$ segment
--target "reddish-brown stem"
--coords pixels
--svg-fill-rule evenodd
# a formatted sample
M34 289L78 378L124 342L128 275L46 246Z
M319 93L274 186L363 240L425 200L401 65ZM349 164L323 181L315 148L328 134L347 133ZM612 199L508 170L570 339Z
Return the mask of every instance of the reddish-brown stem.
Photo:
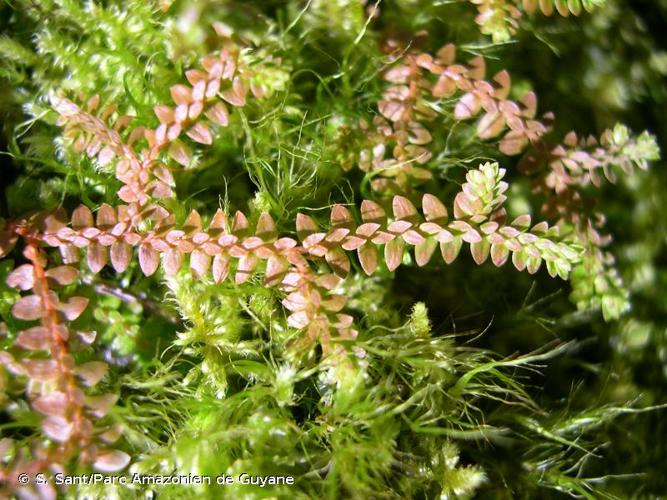
M43 305L44 313L41 320L42 324L51 334L50 351L51 357L56 361L60 375L60 384L64 387L64 392L67 396L68 410L73 425L71 438L63 446L63 451L65 455L75 440L85 456L87 436L83 429L83 423L85 419L83 412L82 401L83 395L78 388L76 377L73 371L73 361L70 356L67 341L62 338L61 330L57 327L63 324L60 318L58 307L49 291L48 279L42 263L44 258L39 249L39 241L31 235L27 242L25 254L33 265L34 285L35 294L40 298ZM84 461L88 458L83 456Z

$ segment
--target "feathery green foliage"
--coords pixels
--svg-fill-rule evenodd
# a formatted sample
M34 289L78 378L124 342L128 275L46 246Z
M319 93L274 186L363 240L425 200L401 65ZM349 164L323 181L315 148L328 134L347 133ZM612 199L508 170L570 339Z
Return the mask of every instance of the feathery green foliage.
M0 492L22 498L137 498L155 494L167 498L520 498L547 497L622 498L664 495L664 410L667 381L663 201L659 145L667 144L666 130L653 102L664 104L664 56L654 19L623 0L319 1L16 1L0 7L2 154L6 178L0 226L0 399L2 403ZM62 485L57 479L93 472L108 481ZM189 484L159 484L155 478L168 476ZM665 20L667 5L652 7Z

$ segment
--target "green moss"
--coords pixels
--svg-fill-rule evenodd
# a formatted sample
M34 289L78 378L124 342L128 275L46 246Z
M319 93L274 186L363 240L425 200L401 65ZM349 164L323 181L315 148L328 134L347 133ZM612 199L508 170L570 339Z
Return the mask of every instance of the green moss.
M75 152L51 105L56 94L84 104L93 94L134 116L133 126L158 127L154 106L171 102L170 86L187 81L183 73L221 45L212 23L242 48L239 60L266 95L231 110L228 127L215 127L213 144L205 147L182 136L194 154L187 169L160 155L175 175L175 198L160 201L180 228L193 208L208 222L219 207L231 218L238 209L255 225L264 211L271 215L279 235L296 238L296 213L308 214L325 231L361 221L361 200L372 198L391 212L391 200L373 187L378 179L396 180L413 159L376 170L359 168L363 153L377 152L385 71L410 49L434 53L447 42L457 43L459 63L480 54L487 58L490 81L497 70L509 68L516 83L509 94L515 100L531 89L540 96L539 114L553 108L559 117L546 140L557 144L571 127L584 136L613 126L602 148L616 160L604 169L619 182L597 188L586 180L570 207L576 217L563 221L546 211L551 233L540 241L540 252L556 237L573 256L538 268L543 254L516 251L533 274L476 262L462 253L450 266L438 258L421 267L412 252L401 253L400 269L391 272L381 252L377 271L367 276L368 259L352 257L350 274L332 290L346 299L344 313L353 316L353 327L329 341L318 329L296 329L283 302L287 294L263 280L264 260L250 279L215 283L209 272L199 276L185 263L173 277L159 271L147 279L136 261L120 274L107 265L95 275L83 264L79 281L64 291L89 298L91 306L73 325L73 331L97 332L93 345L71 340L76 361L104 360L110 367L99 389L119 394L119 401L99 425L119 425L123 432L116 447L132 456L129 474L233 476L234 484L223 486L79 485L63 493L71 497L140 498L153 494L166 498L458 498L654 497L667 491L662 465L667 458L664 406L667 389L667 291L664 168L656 163L667 139L662 38L667 6L658 1L646 11L629 1L543 2L575 10L596 6L576 19L513 16L501 8L480 30L475 21L477 2L381 1L105 1L52 0L8 2L0 8L0 104L4 175L2 227L35 211L119 203L115 167ZM544 201L523 174L542 151L537 147L523 158L499 153L498 136L482 139L477 120L456 117L460 94L420 101L419 123L429 131L431 157L421 165L429 177L407 176L401 193L418 206L425 191L447 201L448 218L492 224L527 213L538 223ZM20 293L5 284L10 271L24 262L22 242L0 264L0 393L2 438L10 438L3 464L9 471L20 449L29 457L35 443L47 443L23 376L6 360L34 356L14 343L26 323L11 315ZM577 217L603 221L614 238L608 246L581 242ZM251 485L237 480L240 473L293 476L295 485ZM329 221L333 204L349 206L350 221ZM326 259L311 259L306 267L317 277L331 269ZM402 154L395 136L381 152L383 161ZM74 453L67 470L91 472L90 464ZM474 260L484 260L490 248L473 246ZM64 262L56 248L47 250L52 265ZM653 132L636 136L618 121ZM150 231L157 223L146 218L140 229ZM519 2L485 2L508 9ZM511 187L506 193L499 163ZM505 199L509 217L499 209Z

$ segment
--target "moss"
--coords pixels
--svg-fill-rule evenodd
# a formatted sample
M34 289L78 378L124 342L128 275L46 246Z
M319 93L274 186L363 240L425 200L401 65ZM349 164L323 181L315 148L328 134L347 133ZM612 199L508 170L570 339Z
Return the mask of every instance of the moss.
M14 1L0 8L0 108L6 177L0 232L0 385L3 493L29 495L33 489L17 484L17 473L29 466L54 480L44 458L71 474L103 470L117 474L231 476L230 485L77 485L62 491L66 496L248 498L432 498L639 497L664 495L665 427L661 420L666 394L664 171L657 162L667 136L659 106L664 105L662 28L667 10L657 2L648 15L628 0L540 2L541 13L530 13L532 2L494 1L453 2L396 1L107 1ZM50 327L55 319L29 296L48 285L63 313L56 322L70 333L49 352L31 351L27 330L33 317ZM110 243L95 246L109 216L116 223L135 209L138 217L122 228L132 258L122 266ZM196 82L218 78L209 55L233 65L235 78L219 78L222 87L204 98ZM94 431L71 439L53 431L85 417ZM293 477L295 484L243 484L241 474ZM62 420L53 420L37 396L68 400ZM52 358L60 383L23 367ZM69 214L55 244L44 228L63 217L58 208ZM106 393L118 401L107 412L90 402ZM77 279L57 288L64 268L79 272ZM72 312L71 296L86 299L80 316ZM82 250L73 263L67 237ZM219 235L236 240L221 253ZM578 18L546 17L553 8ZM144 171L122 170L129 157ZM103 376L88 388L84 382L98 372ZM555 125L543 112L557 110ZM86 398L69 397L72 386ZM541 99L534 113L532 91Z

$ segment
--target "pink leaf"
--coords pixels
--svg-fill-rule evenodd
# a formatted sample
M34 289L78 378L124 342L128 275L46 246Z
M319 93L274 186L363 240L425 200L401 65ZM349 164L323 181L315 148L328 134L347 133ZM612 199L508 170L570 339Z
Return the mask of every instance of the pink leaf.
M202 144L208 145L212 144L212 135L208 127L202 122L197 122L193 127L189 129L186 133L191 139Z
M73 423L71 423L62 417L58 416L49 416L42 421L42 429L45 435L51 439L58 442L65 442L70 439L73 427Z
M468 62L469 68L469 75L471 79L478 80L483 80L486 74L486 63L484 58L480 56L476 56Z
M207 80L209 76L208 73L201 70L195 69L188 69L185 73L187 79L190 84L194 86L201 81Z
M164 105L154 106L154 111L160 123L165 124L169 124L174 122L174 116L173 109L168 106Z
M424 242L425 238L415 230L410 229L403 232L401 238L407 243L414 246L418 245Z
M40 396L33 401L32 405L36 410L44 415L61 416L65 413L68 403L68 399L65 393L59 391L55 391L48 394Z
M523 229L527 229L530 227L531 223L531 219L530 215L526 214L525 214L518 217L512 221L511 225L518 228Z
M162 182L157 181L153 181L148 185L146 190L149 195L155 198L161 199L170 198L174 195L173 190L166 184Z
M203 100L205 96L207 82L202 80L198 82L193 86L192 93L193 103L189 105L188 115L190 119L196 119L201 113L204 104Z
M527 260L527 266L526 264L527 271L531 274L535 274L539 269L541 265L542 261L543 260L539 257L530 256Z
M49 382L61 376L57 363L53 360L24 359L22 364L27 373L28 376L33 379L40 382Z
M521 98L521 102L524 108L522 112L522 116L526 118L534 118L537 108L537 98L535 93L531 91L526 94Z
M89 301L86 297L75 296L70 298L65 302L60 304L60 309L63 314L67 320L72 321L76 320L80 316L87 306Z
M512 261L514 265L517 270L522 271L526 268L526 264L527 256L523 250L517 251L512 254Z
M470 245L471 254L475 262L480 265L486 260L489 254L490 247L489 243L485 240L481 240Z
M377 268L378 264L378 255L376 247L370 243L366 243L366 244L359 248L357 251L360 263L365 273L370 276L374 273Z
M247 87L245 82L241 76L234 76L232 87L235 93L242 99L245 105L245 97L247 93Z
M384 222L386 215L384 210L381 206L376 203L369 200L363 200L361 206L361 214L363 222L371 222L380 224Z
M292 314L287 318L287 322L289 326L296 329L300 329L304 328L309 325L310 319L307 314L303 311L299 311Z
M332 207L330 218L331 218L331 225L335 227L341 226L344 227L349 227L353 221L353 218L351 214L348 209L341 205L337 204Z
M245 97L247 92L246 86L240 76L236 75L233 80L232 88L221 93L221 97L230 104L234 106L239 107L244 106L246 101Z
M290 311L294 312L304 310L307 306L307 301L305 297L299 292L293 292L288 295L282 302L283 306Z
M255 233L256 235L266 242L273 240L277 236L275 223L269 213L265 212L262 212L258 220Z
M338 294L333 294L335 295L325 296L322 302L322 308L330 312L339 312L344 306L346 302L346 296Z
M151 276L157 269L159 261L159 254L149 245L143 242L139 249L139 262L142 272L147 276Z
M495 97L501 100L506 99L509 93L511 85L511 79L509 73L505 70L503 70L494 76L493 80L499 85L495 92Z
M268 286L274 286L280 283L284 274L288 270L289 264L284 258L273 254L268 260L267 263L265 275L265 281Z
M58 209L46 216L44 223L45 231L51 233L55 233L60 229L66 226L67 215L63 209Z
M481 225L480 228L483 233L487 235L490 235L496 232L499 226L498 222L493 221L489 221Z
M533 233L542 234L546 233L548 231L549 227L547 222L543 221L535 225L531 230Z
M233 218L231 232L240 237L245 236L248 230L249 226L249 222L245 215L241 211L236 211Z
M25 349L34 351L37 350L49 350L49 345L50 335L48 330L42 326L37 326L20 332L15 343L19 346Z
M176 104L189 104L192 99L192 92L191 88L181 84L177 84L170 87L170 91L172 98Z
M375 233L379 228L380 230L381 225L376 223L364 223L357 227L356 234L364 238L371 238Z
M578 138L575 132L573 131L572 131L567 134L566 135L563 141L564 144L571 147L576 147L578 143Z
M381 114L391 121L395 122L401 119L406 109L405 104L399 101L391 100L381 100L378 104L378 108Z
M14 247L18 238L12 231L4 230L0 230L0 258L5 257Z
M288 237L282 237L277 240L274 244L275 250L281 251L293 248L297 246L297 242L293 239Z
M201 59L202 66L204 67L209 74L209 78L220 78L223 70L223 64L219 57L212 55L207 55Z
M366 243L367 239L351 235L351 236L346 237L341 246L344 250L351 251L355 250L362 246L362 245Z
M219 283L225 280L229 272L230 262L229 256L225 254L221 253L217 255L213 258L212 272L213 278L215 283Z
M100 101L100 97L99 95L95 95L88 99L88 100L86 104L86 109L91 113L92 113L98 108Z
M178 140L174 140L171 144L168 151L170 157L180 164L187 167L190 163L192 156L192 154L190 150L183 142Z
M424 145L429 143L432 141L432 137L428 130L420 124L416 122L410 122L410 134L408 139L411 144L420 145Z
M401 263L403 258L404 248L404 241L400 238L396 238L386 243L384 250L384 255L385 261L389 270L393 272Z
M214 215L209 225L209 230L220 231L224 231L227 226L227 217L224 211L218 209Z
M336 275L342 278L346 277L350 270L350 263L348 258L344 251L339 248L333 248L327 252L325 258L330 267Z
M505 227L501 227L498 231L499 233L507 238L514 238L521 234L516 228L509 226L503 226Z
M354 319L352 316L345 314L336 314L336 322L333 326L339 329L343 329L351 327L353 323Z
M229 114L227 108L224 103L219 102L213 106L206 111L205 114L211 121L223 127L227 126L229 122Z
M523 131L510 130L503 138L500 143L499 148L502 153L506 155L511 156L521 153L526 146L528 141Z
M445 229L441 230L436 236L437 241L441 243L447 243L453 240L453 236L451 232Z
M393 212L396 219L408 219L413 216L417 215L417 211L413 204L406 198L401 196L394 196L392 203Z
M111 408L116 402L118 399L118 395L114 394L103 394L105 395L93 396L86 396L85 400L85 404L90 410L93 416L100 418L106 416Z
M165 164L160 163L153 167L152 172L155 176L158 179L169 186L174 186L174 179L170 171Z
M341 283L342 279L334 274L328 273L326 274L321 274L315 279L315 283L320 287L326 290L331 290L337 286Z
M184 231L188 233L202 228L202 222L200 214L195 210L191 210L188 216L184 222L183 227Z
M419 229L423 232L429 235L437 235L444 230L443 227L436 223L432 222L426 222L419 225Z
M469 119L476 115L481 108L481 103L475 95L471 93L467 93L460 99L455 107L454 115L457 120L464 120Z
M453 241L445 242L441 242L440 245L441 252L443 259L447 264L451 264L455 260L459 253L462 245L462 241L461 237L456 237L451 240Z
M12 308L12 314L18 319L29 321L36 320L41 317L43 311L41 298L35 295L31 295L20 298Z
M196 84L193 85L192 92L193 103L189 105L188 113L188 117L193 120L197 118L203 109L204 104L203 100L205 97L207 82L203 80L199 80Z
M134 190L129 186L123 186L118 192L118 197L123 201L127 203L135 203L138 199Z
M78 230L88 227L90 227L94 225L92 212L87 207L83 205L79 205L74 211L72 215L72 225L73 229Z
M444 97L448 97L452 95L456 90L456 83L450 76L446 74L442 74L432 89L432 95L437 98Z
M112 265L117 272L124 272L128 267L132 257L132 247L123 241L116 241L111 245L110 253Z
M211 99L215 97L220 90L221 82L220 78L214 78L207 83L205 94L205 98Z
M106 264L108 260L108 249L100 244L94 241L89 244L87 255L87 262L90 269L94 274L99 272Z
M11 354L5 351L0 351L0 362L11 374L16 375L25 375L26 371L25 367L17 362Z
M206 274L210 266L211 260L210 256L204 252L199 250L194 250L190 256L190 266L192 270L195 277L200 278Z
M130 456L121 451L115 450L101 452L97 454L93 467L98 471L111 473L120 471L128 465L130 461Z
M437 59L439 63L446 65L450 65L454 62L456 54L456 48L454 44L448 43L439 49L437 53Z
M235 275L235 284L242 284L250 278L256 267L258 262L257 258L254 253L250 252L246 252L240 259L237 267L237 271Z
M307 237L312 234L316 232L318 228L314 220L310 217L301 213L297 213L296 226L297 233L299 240L303 241Z
M503 265L507 260L509 255L509 251L505 245L501 243L502 244L495 244L491 245L491 250L490 250L492 262L493 262L495 266L499 267Z
M485 139L493 138L501 132L505 126L505 118L501 113L497 112L485 114L479 122L477 128L477 132L480 138Z
M172 141L176 140L179 137L182 130L180 123L175 123L168 128L167 131L166 136L167 134L167 140ZM180 105L177 109L177 111L180 107Z
M108 230L112 228L117 222L116 213L114 209L110 205L106 204L102 204L97 212L97 226L102 230Z
M418 266L422 267L426 265L430 260L433 254L438 243L435 239L431 238L426 239L415 247L415 260Z
M83 364L76 367L76 372L79 377L81 377L85 385L89 387L95 386L104 376L108 370L108 366L106 363L98 361L92 361Z
M407 78L410 74L410 66L401 65L390 69L384 74L384 80L394 83L405 83L407 80Z
M251 81L250 84L250 90L254 97L258 98L259 99L263 98L266 94L266 88L261 84L255 81Z
M538 6L538 0L523 0L522 4L527 13L532 14L535 12Z
M123 430L123 426L120 424L115 424L110 426L107 430L99 434L99 438L103 441L107 443L112 443L116 441L121 437Z
M16 288L23 290L28 290L32 288L34 284L33 267L31 264L24 264L13 270L9 275L6 282L9 287Z
M94 331L78 331L80 332L76 332L81 342L85 344L89 345L93 343L96 337L97 333Z
M473 244L479 242L483 239L482 238L478 231L472 228L471 228L465 232L461 237L463 241Z
M433 221L446 222L448 215L447 209L441 201L436 197L427 193L422 197L422 206L426 220L430 222Z
M173 276L177 273L181 266L183 261L183 254L179 251L175 249L171 249L164 253L163 258L163 264L166 276Z

